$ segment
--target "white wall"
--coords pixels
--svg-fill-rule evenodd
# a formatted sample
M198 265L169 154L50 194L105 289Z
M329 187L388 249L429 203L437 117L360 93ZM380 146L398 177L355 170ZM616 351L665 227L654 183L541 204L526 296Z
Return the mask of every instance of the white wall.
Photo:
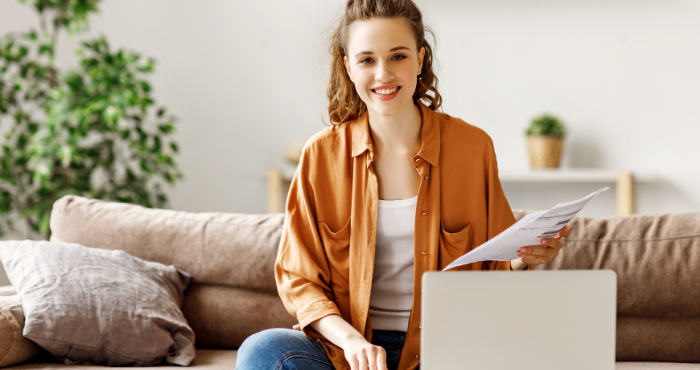
M530 118L546 110L559 115L570 125L564 167L623 168L657 174L659 182L638 187L638 213L700 211L700 1L696 0L480 0L423 0L417 2L439 39L438 56L445 112L485 129L494 139L501 169L524 169L528 167L523 131ZM325 127L320 119L326 108L325 87L328 72L325 39L344 1L312 0L268 0L264 1L104 0L99 15L92 19L91 35L105 34L113 46L124 46L156 58L159 62L152 80L157 100L179 117L177 138L183 151L178 160L186 178L171 191L172 207L180 210L261 213L266 211L266 169L283 165L284 147L294 139L302 140ZM507 185L505 189L513 207L539 208L589 193L593 187L574 185L539 186ZM23 30L37 21L30 8L13 0L0 0L0 35L12 30ZM594 201L583 213L595 217L615 214L613 191ZM77 41L62 37L59 47L59 63L66 67L76 62L71 50Z
M571 127L563 165L571 167L623 168L655 174L660 178L656 184L638 186L637 209L639 213L700 211L700 67L700 1L660 1L652 0L632 1L530 0L452 1L427 1L424 11L441 39L440 53L446 111L484 128L494 139L501 169L526 169L528 164L522 131L530 118L543 111L550 111L561 116ZM544 186L506 185L505 189L513 206L537 208L588 193L591 186L556 185ZM593 202L582 214L601 216L614 214L614 192L607 192Z
M657 184L638 186L638 211L644 213L700 211L700 172L698 168L700 126L700 0L655 1L507 0L473 1L435 0L418 2L439 39L438 56L445 111L485 129L495 140L501 169L527 169L526 147L522 132L529 119L545 110L560 115L571 128L563 165L569 167L623 168L659 175ZM341 9L343 1L170 1L104 0L100 14L92 19L91 34L105 34L114 46L124 46L154 57L159 61L157 73L152 79L157 99L180 118L178 137L182 150L179 163L187 179L171 191L173 208L191 211L266 212L265 170L283 164L284 147L293 139L304 139L324 127L321 120L326 104L324 91L328 70L324 39ZM589 192L591 186L558 185L544 186L506 185L506 191L514 207L542 207ZM31 9L14 0L0 0L0 35L37 22ZM587 215L600 216L614 214L614 193L608 192L584 211ZM71 47L76 41L63 37L59 46L59 62L66 67L74 63Z

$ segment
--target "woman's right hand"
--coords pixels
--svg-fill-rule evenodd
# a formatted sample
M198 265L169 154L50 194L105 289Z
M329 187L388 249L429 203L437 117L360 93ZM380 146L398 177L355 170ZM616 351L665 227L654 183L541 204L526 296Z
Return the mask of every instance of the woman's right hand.
M352 370L387 370L386 359L386 351L380 346L375 346L370 343L352 326L348 323L338 314L329 315L310 323L313 328L327 339L339 347L343 349L345 357L349 364Z
M364 337L352 339L345 343L344 348L343 348L345 357L349 364L352 370L387 370L386 359L386 353L384 348L380 346L376 346L370 343L364 338Z

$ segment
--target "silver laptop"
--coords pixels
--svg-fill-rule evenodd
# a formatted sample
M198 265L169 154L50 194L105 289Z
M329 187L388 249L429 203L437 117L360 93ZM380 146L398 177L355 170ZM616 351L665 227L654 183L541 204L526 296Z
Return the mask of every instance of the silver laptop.
M480 370L532 369L543 370L615 370L616 276L613 271L594 270L590 271L488 271L428 272L423 275L421 347L421 370L475 369Z

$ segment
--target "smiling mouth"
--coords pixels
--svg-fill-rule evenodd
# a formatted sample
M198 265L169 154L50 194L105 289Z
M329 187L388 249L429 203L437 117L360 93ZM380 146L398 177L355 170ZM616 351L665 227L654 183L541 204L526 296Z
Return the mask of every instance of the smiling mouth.
M375 93L381 95L390 95L398 91L401 87L399 86L396 87L388 89L370 89Z

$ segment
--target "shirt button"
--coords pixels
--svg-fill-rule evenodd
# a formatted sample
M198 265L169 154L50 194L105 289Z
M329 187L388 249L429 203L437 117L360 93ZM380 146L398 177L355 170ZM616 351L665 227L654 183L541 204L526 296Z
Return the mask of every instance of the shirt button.
M428 214L424 212L423 211L422 215L425 216Z
M420 254L424 255L428 254L424 251Z
M419 357L419 355L416 355L415 358L418 359Z
M421 158L416 158L415 160L416 162L421 160L419 159Z
M430 177L426 176L425 175L424 179L428 179Z
M423 327L419 325L419 329L421 329Z

